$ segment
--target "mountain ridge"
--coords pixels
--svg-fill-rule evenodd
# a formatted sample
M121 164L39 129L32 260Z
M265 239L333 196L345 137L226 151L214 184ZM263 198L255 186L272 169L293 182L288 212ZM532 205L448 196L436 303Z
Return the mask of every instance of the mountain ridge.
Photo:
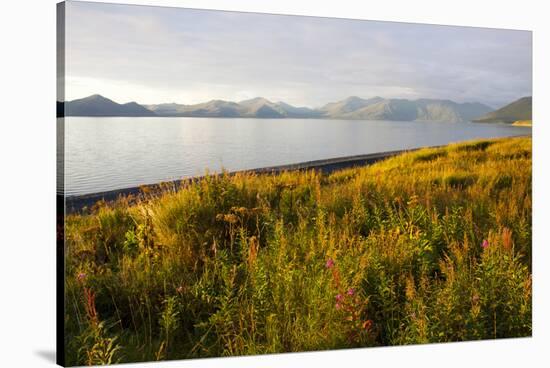
M318 108L298 107L289 104L282 101L274 102L262 97L258 97L237 102L221 100L213 100L196 104L185 104L169 103L141 105L135 102L120 104L100 95L94 95L67 102L64 105L65 116L147 116L200 117L253 118L269 118L273 119L294 118L313 118L359 120L383 120L428 121L455 122L468 121L493 111L490 107L477 102L457 103L451 100L429 99L425 98L416 100L383 98L378 96L366 99L356 96L350 96L343 100L328 103Z

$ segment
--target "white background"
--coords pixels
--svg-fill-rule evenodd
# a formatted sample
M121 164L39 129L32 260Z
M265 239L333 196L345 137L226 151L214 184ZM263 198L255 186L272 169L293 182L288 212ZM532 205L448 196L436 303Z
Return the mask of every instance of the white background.
M0 193L0 367L41 367L54 365L55 349L55 53L55 0L19 1L2 1L0 8L0 88L2 113L0 120ZM550 123L549 108L549 12L545 7L546 1L470 0L386 0L382 1L352 0L309 1L301 0L171 0L145 1L133 0L116 2L216 9L430 23L534 30L534 36L534 219L534 295L533 338L389 348L379 348L238 358L210 359L161 363L158 367L305 367L363 366L452 367L491 367L550 366L550 315L548 218L550 205L548 195L550 186L547 168L550 162L549 137ZM135 364L136 367L153 367L147 364Z

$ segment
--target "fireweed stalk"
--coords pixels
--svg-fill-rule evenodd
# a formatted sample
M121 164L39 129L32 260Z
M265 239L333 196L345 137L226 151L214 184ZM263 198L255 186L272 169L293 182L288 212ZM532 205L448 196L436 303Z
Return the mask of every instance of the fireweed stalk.
M336 293L334 306L345 322L347 327L347 339L350 344L354 344L373 340L373 321L367 317L368 298L361 297L354 288L350 287L346 290L342 285L339 271L334 259L329 258L324 266L331 271L332 277L332 283Z

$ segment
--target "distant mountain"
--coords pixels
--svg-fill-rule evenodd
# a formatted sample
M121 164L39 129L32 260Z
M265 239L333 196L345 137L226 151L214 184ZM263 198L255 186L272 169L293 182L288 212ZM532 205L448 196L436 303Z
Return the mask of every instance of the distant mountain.
M283 102L278 102L277 104L284 113L287 118L318 118L323 116L322 112L317 110L306 107L296 107Z
M478 117L474 120L475 122L498 123L512 123L519 121L532 120L532 96L521 98L499 109Z
M332 117L336 118L351 114L355 111L359 110L368 106L379 102L383 100L381 97L376 97L369 99L363 99L356 96L351 96L342 101L336 102L332 102L325 105L319 109L325 117Z
M287 117L284 110L278 105L266 99L261 97L251 99L238 102L242 109L242 115L250 117L265 118L283 118Z
M284 102L279 102L275 103L261 97L251 99L239 102L239 105L243 107L243 116L263 118L309 118L320 117L322 114L318 111L305 107L296 107Z
M386 99L379 97L365 99L355 96L349 97L341 101L329 103L320 108L296 107L284 102L273 102L261 97L235 102L220 100L213 100L198 104L188 105L173 103L155 104L142 106L134 102L124 104L120 104L99 95L95 95L65 103L65 112L67 116L171 116L194 117L218 117L271 118L275 119L288 118L314 118L360 120L436 121L449 122L469 121L474 118L490 112L492 108L479 103L458 103L448 100L424 99L413 100L399 99Z
M177 114L182 113L187 105L185 105L174 103L164 103L162 104L146 105L142 105L149 110L160 116L177 116Z
M147 116L154 116L157 114L134 102L123 104L119 104L105 97L96 94L88 97L67 102L64 103L64 110L65 116L126 116L130 117ZM59 103L58 105L58 113L59 111Z
M478 116L491 110L488 106L478 103L464 103L460 104L449 100L421 99L416 100L396 99L386 99L379 97L365 100L357 97L351 97L342 101L325 105L321 110L324 112L326 117L332 118L358 120L389 120L412 121L429 121L452 122L468 121Z
M241 117L264 118L304 118L317 117L322 116L320 112L304 107L295 107L283 102L274 103L264 98L259 97L242 101L238 103L220 100L213 100L203 103L191 105L186 105L171 103L167 104L145 105L145 107L160 116L177 116L200 117Z
M145 107L160 116L178 116L201 117L236 117L240 116L239 105L233 102L218 100L210 100L212 101L193 105L186 105L173 103L145 105Z
M156 113L161 116L181 116L204 117L237 117L241 116L240 107L238 103L220 100L210 100L212 101L193 105L187 105L169 104L172 106L170 107L163 105L148 105L147 107Z
M238 103L221 100L212 100L207 102L190 105L178 104L174 103L162 104L145 105L145 107L160 116L200 117L242 117L246 115L246 108Z

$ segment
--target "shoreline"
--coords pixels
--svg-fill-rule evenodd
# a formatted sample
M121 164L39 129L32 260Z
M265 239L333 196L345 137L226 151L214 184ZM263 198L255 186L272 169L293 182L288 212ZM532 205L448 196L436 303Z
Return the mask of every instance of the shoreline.
M278 174L287 171L319 170L325 174L329 174L338 170L360 166L370 165L382 160L405 153L427 148L438 148L443 146L429 146L423 147L359 155L347 156L327 159L308 161L298 163L234 171L227 173L231 175L242 173L269 174ZM143 193L143 188L151 192L159 191L168 186L177 189L183 184L199 180L205 177L204 175L181 179L138 186L80 195L64 196L66 214L76 213L87 207L91 207L97 202L101 200L108 202L114 201L120 197L124 197L129 195L138 196ZM57 194L58 199L63 200L63 195Z
M423 149L441 148L457 142L453 142L443 145L427 146L407 149L341 157L309 161L291 164L233 171L226 174L233 175L241 173L270 174L278 174L287 171L319 170L326 175L338 170L362 166L370 165L382 160L405 153L417 151ZM65 214L70 214L79 212L84 209L92 206L96 203L101 200L108 202L114 201L121 197L133 196L138 197L143 194L143 188L149 193L161 192L168 187L178 190L181 185L206 178L206 175L197 176L162 182L93 193L78 195L64 196L57 193L57 200L61 207L65 209ZM529 136L531 135L518 135L507 137L500 137L495 139L508 139ZM221 173L214 173L210 175L216 175Z

